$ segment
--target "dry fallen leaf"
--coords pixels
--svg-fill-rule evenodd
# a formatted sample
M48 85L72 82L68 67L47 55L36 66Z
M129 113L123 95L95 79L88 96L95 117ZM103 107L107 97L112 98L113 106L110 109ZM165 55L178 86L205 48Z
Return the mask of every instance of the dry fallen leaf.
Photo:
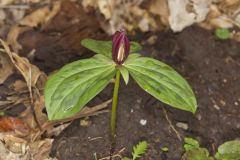
M160 20L165 26L169 26L168 18L169 16L169 11L168 4L167 0L153 0L152 2L151 0L149 11L154 14L157 15L159 15L160 19Z
M98 0L97 3L101 13L103 14L106 20L109 20L111 18L112 14L112 9L114 8L115 2L110 0Z
M34 107L34 111L36 115L37 120L41 127L45 122L47 122L48 119L46 114L44 113L43 112L44 106L45 108L44 102L44 98L42 94L40 97L35 100L33 105ZM29 101L25 101L24 104L26 106L28 106L26 110L19 115L19 117L20 117L28 124L30 128L37 128L37 125L33 116Z
M22 148L26 148L27 142L27 141L22 138L17 137L11 134L5 134L5 136L3 136L1 140L3 140L5 143L5 147L12 152L16 153L20 153L20 154L24 152L25 153L24 149Z
M8 5L14 2L16 0L0 0L0 5L3 6Z
M46 129L46 133L47 137L50 137L55 136L56 137L57 136L66 128L71 124L71 122L67 122L67 123L60 124L55 126L52 124L51 126L50 124L48 128L44 128Z
M49 154L51 150L53 139L50 139L46 138L46 139L33 142L28 142L22 138L16 137L10 134L0 134L0 160L47 160L49 156Z
M19 93L24 92L22 91L26 91L27 88L28 90L27 86L26 82L25 82L21 80L17 80L11 85L13 86L10 86L13 90Z
M13 72L14 67L11 61L7 55L3 53L0 52L0 84L2 84Z
M209 11L209 8L212 2L212 0L168 0L169 10L170 15L169 18L169 22L171 29L175 32L179 32L183 30L184 28L196 23L202 22L206 17Z
M109 34L113 34L116 30L123 29L128 30L126 31L131 31L134 29L138 28L142 31L145 32L147 31L158 30L158 27L156 22L155 21L153 16L149 13L148 9L144 9L139 6L144 2L142 0L126 1L121 1L99 0L96 4L95 0L83 0L82 3L83 6L87 11L89 6L99 11L104 17L100 17L99 21L104 31ZM165 11L161 12L162 13Z
M26 81L29 92L29 97L25 97L29 99L20 102L24 103L27 108L25 111L20 114L20 116L28 125L31 129L34 129L39 128L34 132L29 135L31 140L34 140L39 138L39 132L41 132L37 130L41 129L41 125L47 121L47 115L42 112L44 107L44 100L37 87L37 82L38 82L38 86L44 86L46 79L46 75L42 72L34 65L30 64L28 60L26 58L18 56L16 53L10 51L10 49L6 43L0 39L0 42L4 48L3 52L7 54L10 58L12 62L14 65L22 75ZM17 97L20 99L22 98ZM41 82L39 82L40 79ZM34 90L31 89L33 88Z
M20 138L15 137L10 135L4 135L0 133L0 160L29 160L29 155L25 154L26 152L24 151L26 147L26 141ZM15 153L10 150L17 151L18 153L15 152Z
M43 160L47 158L48 158L50 151L51 151L53 139L47 139L46 137L46 139L34 142L29 144L29 151L31 155L31 157L35 160Z
M5 116L5 117L0 118L0 132L8 132L13 131L17 134L23 136L25 136L29 134L30 130L30 128L28 126L22 119L14 117Z
M20 34L32 28L32 27L36 27L40 25L40 26L45 24L48 22L59 12L61 4L61 1L54 1L51 10L49 6L45 6L41 8L34 11L34 12L20 20L18 24L14 25L10 30L7 37L7 43L13 48L14 52L18 52L19 49L21 49L21 45L18 43L17 39Z
M0 39L0 43L1 43L5 50L5 52L10 58L10 59L14 65L22 75L24 78L28 86L29 90L31 90L30 88L35 86L38 79L41 74L43 74L36 66L29 63L28 59L27 59L23 57L18 56L16 53L12 52L11 51L9 47L4 41Z
M240 1L238 0L226 0L224 1L220 1L212 4L210 8L210 13L209 11L208 17L204 23L199 24L206 29L225 28L232 28L233 26L240 27L240 10L239 12L240 6Z

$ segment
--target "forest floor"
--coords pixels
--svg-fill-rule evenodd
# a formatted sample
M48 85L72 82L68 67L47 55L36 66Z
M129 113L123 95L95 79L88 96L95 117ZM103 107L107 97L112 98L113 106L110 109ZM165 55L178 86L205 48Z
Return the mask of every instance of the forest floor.
M7 61L1 61L0 109L6 115L0 119L0 151L3 156L10 156L2 150L7 148L14 153L11 156L28 155L22 152L22 147L30 146L29 154L38 160L45 159L50 151L50 156L60 160L90 160L94 159L105 160L109 155L110 144L109 137L110 114L113 82L97 96L87 104L92 112L71 119L53 123L48 121L44 106L43 89L46 77L66 64L70 62L92 56L91 52L80 45L80 41L85 38L106 39L112 39L104 32L94 14L87 13L76 2L64 1L60 8L57 2L49 8L41 8L37 14L31 14L29 19L25 19L16 25L4 25L0 31L0 36L11 45L11 49L17 53L15 61L10 61L9 57L14 54L1 49L0 58ZM116 146L115 155L130 156L133 146L142 140L146 140L149 145L146 154L140 159L145 160L180 160L184 152L183 145L183 137L192 137L197 139L203 147L207 148L213 156L218 146L226 141L240 138L240 47L240 43L230 39L221 40L216 37L213 32L193 25L179 33L174 33L169 30L158 32L148 32L144 33L137 31L130 35L129 39L141 43L143 48L140 54L158 59L173 67L187 80L192 87L197 99L198 107L195 115L180 110L174 109L160 102L145 92L131 79L127 87L121 79L119 94ZM29 77L37 78L33 83L29 83ZM168 147L168 152L161 151L162 147ZM29 92L33 92L33 97L29 101ZM46 16L51 20L46 23ZM19 67L24 70L19 72ZM33 105L35 110L31 111ZM40 74L45 78L41 79ZM37 83L41 83L40 88ZM27 72L29 68L31 73ZM33 117L35 111L36 117ZM15 146L12 144L20 144Z

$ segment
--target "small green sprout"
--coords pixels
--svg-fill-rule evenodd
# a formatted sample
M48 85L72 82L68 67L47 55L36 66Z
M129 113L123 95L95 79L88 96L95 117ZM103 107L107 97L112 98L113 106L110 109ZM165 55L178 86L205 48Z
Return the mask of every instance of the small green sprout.
M199 142L196 140L190 137L185 137L184 140L184 148L187 152L188 151L192 149L199 148L200 146Z
M136 159L141 157L142 155L146 153L147 147L148 145L146 141L142 141L140 142L135 146L133 147L132 158L126 157L122 158L122 160L136 160Z
M223 40L228 39L230 38L231 34L229 30L227 29L221 28L219 28L215 30L215 34L217 38L218 36L218 38Z
M194 139L189 137L185 137L184 140L184 146L185 152L183 156L182 160L214 160L213 158L209 156L209 153L207 149L205 148L201 148L199 143L198 141Z
M1 111L0 112L0 117L5 115L5 112Z
M160 149L164 152L168 152L169 151L168 147L163 147Z

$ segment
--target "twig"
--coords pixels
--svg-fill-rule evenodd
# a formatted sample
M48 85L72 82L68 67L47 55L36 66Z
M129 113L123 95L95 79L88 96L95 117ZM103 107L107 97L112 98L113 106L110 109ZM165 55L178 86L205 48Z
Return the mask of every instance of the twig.
M119 152L111 156L109 156L99 159L100 160L109 160L110 158L114 158L118 157L121 158L122 157L121 154L125 149L126 148L122 148Z
M108 110L102 110L107 107L109 103L111 103L112 100L110 99L100 104L90 108L85 107L84 109L83 107L83 110L73 117L64 119L62 120L49 121L45 124L43 128L44 128L50 125L54 125L67 122L70 121L72 121L79 118L91 116L97 115L99 114L108 112Z
M9 96L17 94L19 95L20 94L26 94L30 92L28 91L30 90L26 89L21 91L16 91L8 92L7 95ZM39 88L41 89L38 88L39 91L43 91L45 89L43 88Z
M240 28L240 23L238 23L238 22L233 20L230 18L223 16L220 17L227 21L231 23L239 28Z
M98 160L96 152L92 155L94 156L94 160Z
M30 103L31 111L33 115L34 120L36 123L39 129L42 130L42 128L37 118L36 113L34 107L34 101L32 93L32 90L29 90L30 99Z
M172 124L172 123L169 119L168 114L167 116L167 112L163 107L163 109L165 116L165 117L169 124L171 129L175 132L176 135L179 140L182 141L181 137L178 132Z
M29 5L25 5L21 4L23 5L0 5L0 9L29 9L30 8Z
M94 141L95 140L102 139L104 137L95 137L88 140L90 141Z

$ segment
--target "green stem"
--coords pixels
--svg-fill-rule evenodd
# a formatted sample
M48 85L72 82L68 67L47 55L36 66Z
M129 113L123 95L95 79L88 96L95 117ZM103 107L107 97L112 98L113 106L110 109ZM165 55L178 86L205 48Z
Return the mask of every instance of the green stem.
M120 72L117 68L115 83L113 97L112 104L111 119L111 140L113 145L115 144L116 130L116 120L117 106L118 94L120 79Z

